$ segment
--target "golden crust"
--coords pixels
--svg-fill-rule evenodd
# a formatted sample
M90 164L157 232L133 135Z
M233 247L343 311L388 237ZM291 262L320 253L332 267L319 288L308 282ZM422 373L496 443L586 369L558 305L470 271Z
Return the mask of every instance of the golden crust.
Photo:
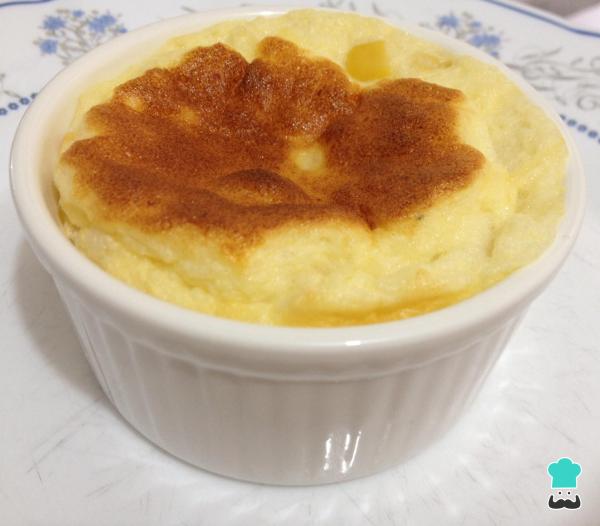
M206 232L219 232L246 244L260 239L266 231L294 221L319 221L336 218L359 223L372 229L430 206L437 197L465 187L485 161L481 152L461 142L456 131L457 108L462 92L414 79L383 81L365 89L351 83L341 68L327 60L307 57L293 44L277 37L267 37L260 43L258 57L249 64L240 54L221 44L193 49L176 67L152 70L117 87L111 100L90 109L85 120L96 135L73 143L62 156L62 161L74 169L74 191L94 193L107 216L145 229L162 230L189 223ZM294 152L312 148L323 152L323 163L306 168L294 161Z

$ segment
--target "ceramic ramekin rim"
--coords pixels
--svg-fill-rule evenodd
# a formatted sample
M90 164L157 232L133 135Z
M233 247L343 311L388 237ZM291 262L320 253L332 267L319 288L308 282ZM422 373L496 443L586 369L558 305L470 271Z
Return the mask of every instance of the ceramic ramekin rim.
M12 147L10 163L11 189L18 214L34 250L48 271L68 284L77 292L103 304L116 314L125 316L129 322L152 326L174 336L183 335L188 339L242 348L262 359L283 354L312 360L324 355L372 353L379 349L401 353L403 349L422 342L434 344L465 333L475 333L491 321L510 317L538 294L559 268L573 245L582 221L585 198L585 187L582 164L573 139L549 103L513 72L481 51L437 32L402 22L385 21L401 29L438 43L456 52L466 54L497 66L552 118L561 131L570 151L567 178L566 210L554 242L539 258L492 287L464 301L434 312L408 319L376 324L329 328L300 328L267 326L220 318L192 311L157 299L131 287L108 274L76 249L65 236L44 199L44 191L35 156L44 137L44 126L56 98L68 93L70 80L93 69L94 64L107 63L123 49L150 38L166 38L230 18L249 18L262 15L278 15L297 8L268 6L213 10L161 21L116 38L90 52L57 74L40 93L21 120Z

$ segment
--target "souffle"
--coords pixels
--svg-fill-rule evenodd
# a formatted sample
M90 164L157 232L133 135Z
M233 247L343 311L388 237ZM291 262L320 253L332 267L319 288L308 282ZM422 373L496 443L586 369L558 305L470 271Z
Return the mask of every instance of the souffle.
M263 324L294 326L341 326L397 320L448 306L484 290L539 256L551 244L563 212L567 148L555 123L497 68L469 56L458 55L376 19L331 11L301 10L282 15L230 21L168 41L158 53L125 66L122 76L92 87L82 97L54 174L64 229L76 247L110 274L160 299L212 315Z

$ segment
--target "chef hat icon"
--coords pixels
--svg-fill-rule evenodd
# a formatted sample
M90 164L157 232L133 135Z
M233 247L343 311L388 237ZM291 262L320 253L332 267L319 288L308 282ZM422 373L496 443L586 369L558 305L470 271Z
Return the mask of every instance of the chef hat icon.
M576 488L576 479L581 472L581 467L579 464L573 463L571 459L567 458L560 458L557 462L553 463L548 466L548 472L552 479L552 488Z

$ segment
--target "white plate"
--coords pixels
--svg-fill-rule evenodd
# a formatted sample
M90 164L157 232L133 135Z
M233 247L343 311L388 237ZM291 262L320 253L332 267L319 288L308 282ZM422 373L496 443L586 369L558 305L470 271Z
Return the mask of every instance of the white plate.
M404 465L377 476L344 484L313 488L276 488L231 481L190 467L161 452L131 429L108 404L88 367L54 287L24 241L10 199L7 176L0 183L0 241L5 259L0 265L0 524L76 525L281 524L381 525L406 524L598 524L600 481L600 353L600 215L600 33L579 29L544 13L495 0L421 0L417 2L312 0L297 5L323 5L400 18L443 30L494 53L547 94L570 125L582 153L589 178L589 210L575 251L549 290L534 305L469 413L444 441ZM118 32L191 10L238 5L236 1L181 0L181 4L154 1L41 1L0 3L0 166L7 166L10 143L20 116L35 92L65 64ZM551 491L548 464L566 455L583 466L577 489L582 504L578 510L550 510L547 503Z

